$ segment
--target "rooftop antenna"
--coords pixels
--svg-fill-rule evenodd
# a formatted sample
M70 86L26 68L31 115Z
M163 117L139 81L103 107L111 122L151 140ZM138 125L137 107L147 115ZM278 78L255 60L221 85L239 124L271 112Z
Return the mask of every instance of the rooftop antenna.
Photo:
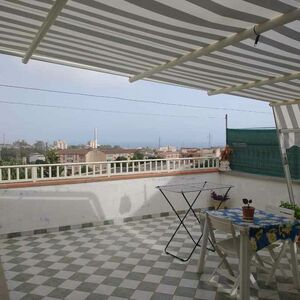
M161 146L161 138L159 136L158 144L158 148L162 147Z
M212 138L211 134L209 131L208 140L208 147L211 148L211 144Z

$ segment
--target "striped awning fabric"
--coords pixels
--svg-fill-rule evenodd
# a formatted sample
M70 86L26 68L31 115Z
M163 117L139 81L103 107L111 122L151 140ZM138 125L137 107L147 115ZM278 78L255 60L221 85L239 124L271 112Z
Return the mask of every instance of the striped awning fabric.
M295 104L281 105L277 105L273 106L277 127L281 136L281 147L285 149L289 149L291 147L295 145L300 147L300 104L294 103Z
M269 1L253 0L86 0L69 0L54 21L35 49L31 59L47 61L106 72L111 72L131 77L222 40L245 30L254 28L252 36L202 56L197 57L147 76L145 79L210 91L215 91L234 86L245 85L274 78L283 79L257 86L230 92L230 94L264 101L277 102L299 99L300 87L300 23L297 19L262 33L255 47L256 36L255 26L299 9L299 0L273 0ZM56 1L53 0L20 0L16 1L0 0L0 52L17 56L24 57Z

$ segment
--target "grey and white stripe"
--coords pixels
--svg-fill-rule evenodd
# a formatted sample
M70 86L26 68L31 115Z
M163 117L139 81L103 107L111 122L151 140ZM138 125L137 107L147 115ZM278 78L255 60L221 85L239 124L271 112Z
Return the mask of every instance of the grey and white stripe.
M295 145L300 147L300 104L296 103L295 104L277 105L273 106L277 126L282 137L282 143L281 147L288 149Z
M299 8L298 1L274 0L270 1L250 0L209 0L203 1L191 0L69 0L33 54L32 59L58 61L56 62L101 69L106 72L111 72L130 77L146 71L164 63L171 61L194 50L212 44L232 35ZM266 79L300 72L300 21L296 20L262 34L259 41L258 47L254 47L254 38L250 38L206 55L151 75L146 79L206 90L216 90ZM51 0L24 0L14 1L0 0L0 52L19 56L25 54L55 1ZM275 103L298 98L300 86L295 79L230 93L231 94Z

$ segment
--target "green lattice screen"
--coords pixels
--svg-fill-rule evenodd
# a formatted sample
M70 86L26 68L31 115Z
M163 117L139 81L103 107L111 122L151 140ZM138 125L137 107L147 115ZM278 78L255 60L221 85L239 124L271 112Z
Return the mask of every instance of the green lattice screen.
M278 141L277 134L275 129L227 129L227 142L233 150L231 161L231 166L232 170L240 171L250 173L273 176L284 177ZM300 179L300 149L297 147L293 147L287 150L290 169L292 178L296 179Z

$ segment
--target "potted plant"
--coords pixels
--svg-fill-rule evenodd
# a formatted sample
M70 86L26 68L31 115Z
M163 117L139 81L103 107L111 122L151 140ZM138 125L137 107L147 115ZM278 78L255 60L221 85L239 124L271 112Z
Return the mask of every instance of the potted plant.
M220 163L219 170L222 171L230 171L230 164L229 160L232 153L232 150L227 144L224 149L221 152L220 159Z
M281 201L281 204L278 206L289 209L294 210L294 214L295 218L300 220L300 207L296 204L290 204L292 203L285 201L287 202Z
M285 201L287 202L281 201L280 205L279 206L284 208L294 210L294 215L295 219L300 220L300 207L296 204L290 204L292 203ZM296 242L300 243L300 235L298 235L298 241Z
M221 205L225 203L225 201L229 200L230 198L227 193L223 194L218 194L214 191L212 191L211 194L211 199L213 199L215 203L216 200L217 202L217 204L214 203L214 209L218 209L222 206Z
M244 198L242 199L244 206L242 207L243 215L243 219L246 220L252 221L254 218L255 207L249 205L253 202L252 201L251 199Z

